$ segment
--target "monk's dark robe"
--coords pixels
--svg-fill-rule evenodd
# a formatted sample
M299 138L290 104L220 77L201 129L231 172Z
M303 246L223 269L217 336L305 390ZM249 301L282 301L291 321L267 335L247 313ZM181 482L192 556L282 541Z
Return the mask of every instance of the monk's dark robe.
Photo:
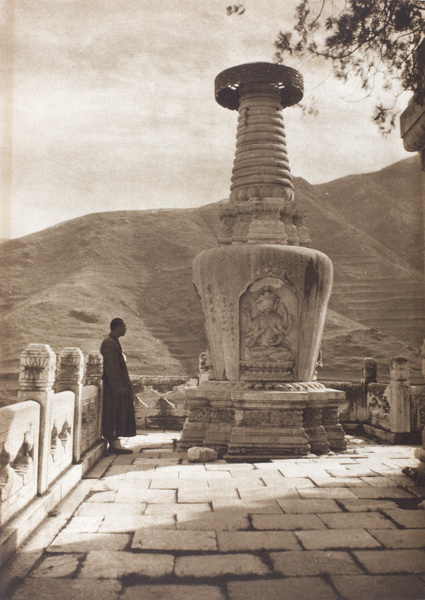
M125 360L120 343L117 339L110 335L104 339L101 345L100 351L103 356L103 400L102 433L107 440L111 441L119 437L132 437L136 435L135 411L134 408L132 386L129 376Z

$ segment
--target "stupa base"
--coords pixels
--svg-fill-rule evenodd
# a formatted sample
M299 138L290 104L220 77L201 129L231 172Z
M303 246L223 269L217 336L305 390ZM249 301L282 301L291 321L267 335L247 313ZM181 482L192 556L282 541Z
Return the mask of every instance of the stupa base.
M213 448L223 457L231 459L242 458L278 458L284 456L304 456L310 453L322 454L331 451L342 451L346 449L345 433L339 422L338 408L345 403L345 392L331 389L314 382L309 383L277 384L275 389L250 389L256 386L248 383L233 383L225 381L207 381L195 388L186 388L186 396L189 412L182 434L179 446L184 449L194 445L201 445Z

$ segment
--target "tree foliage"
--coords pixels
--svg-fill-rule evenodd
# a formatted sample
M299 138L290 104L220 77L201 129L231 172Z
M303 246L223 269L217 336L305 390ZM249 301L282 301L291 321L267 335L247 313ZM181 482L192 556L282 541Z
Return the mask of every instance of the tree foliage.
M276 62L283 63L289 55L300 59L320 57L331 62L334 76L345 82L351 78L357 78L366 95L380 85L387 97L392 92L392 102L385 105L381 100L376 103L373 119L383 133L389 132L394 126L397 113L397 98L404 91L412 91L419 102L425 102L425 85L424 81L425 53L423 41L425 32L425 0L302 0L296 7L294 29L290 31L280 31L274 43ZM242 14L243 2L233 6L233 13L228 10L228 14Z

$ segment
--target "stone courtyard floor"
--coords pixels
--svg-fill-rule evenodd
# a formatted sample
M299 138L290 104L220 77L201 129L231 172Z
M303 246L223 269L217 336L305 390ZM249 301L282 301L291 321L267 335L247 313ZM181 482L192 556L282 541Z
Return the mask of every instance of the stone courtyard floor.
M418 464L411 447L384 445L349 436L348 450L342 453L258 462L228 462L221 460L204 464L187 463L186 453L173 450L173 439L180 437L177 432L145 432L128 441L134 455L105 455L65 500L55 509L3 570L0 586L0 599L5 600L237 600L425 600L425 489L405 474Z

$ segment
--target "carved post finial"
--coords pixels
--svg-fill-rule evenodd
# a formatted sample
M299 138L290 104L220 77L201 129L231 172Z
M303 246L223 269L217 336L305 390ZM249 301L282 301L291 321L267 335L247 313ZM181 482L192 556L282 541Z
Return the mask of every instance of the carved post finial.
M103 359L102 354L98 351L90 351L86 356L86 361L84 379L84 385L100 385L102 377L103 371Z
M51 391L53 387L55 379L56 356L52 349L46 344L40 344L30 343L27 347L21 354L19 380L20 388L20 392L35 391Z
M391 360L390 365L390 377L391 381L401 381L408 382L410 377L409 372L409 362L406 358L402 357L396 357Z
M84 356L80 349L67 347L61 351L58 358L58 366L56 378L56 392L70 390L75 392L77 386L81 385L84 367Z
M375 359L367 357L368 358L364 358L362 369L362 381L366 386L370 383L377 383L377 362Z

